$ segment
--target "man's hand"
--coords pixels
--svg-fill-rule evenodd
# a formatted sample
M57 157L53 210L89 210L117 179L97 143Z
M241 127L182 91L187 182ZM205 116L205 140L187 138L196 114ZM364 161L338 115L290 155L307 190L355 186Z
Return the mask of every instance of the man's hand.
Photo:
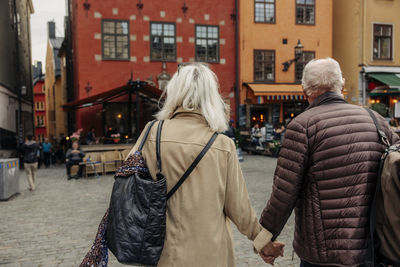
M270 242L261 250L259 254L266 263L273 265L276 258L280 256L283 256L285 243L278 242L274 241L276 242Z

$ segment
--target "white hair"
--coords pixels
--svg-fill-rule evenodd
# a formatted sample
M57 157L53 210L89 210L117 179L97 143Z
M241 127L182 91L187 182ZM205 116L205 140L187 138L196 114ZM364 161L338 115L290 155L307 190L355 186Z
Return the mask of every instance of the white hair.
M331 58L327 58L323 59L315 59L310 61L305 67L303 72L302 83L305 92L308 97L312 95L317 96L326 92L331 91L340 94L344 85L344 80L342 76L342 72L339 63L335 60Z
M170 119L177 108L181 107L188 111L200 110L207 122L209 126L213 131L222 132L228 129L228 114L229 107L227 106L219 93L219 86L218 79L214 72L205 64L201 63L192 63L185 65L181 65L168 84L163 94L167 94L164 105L155 117L160 120Z

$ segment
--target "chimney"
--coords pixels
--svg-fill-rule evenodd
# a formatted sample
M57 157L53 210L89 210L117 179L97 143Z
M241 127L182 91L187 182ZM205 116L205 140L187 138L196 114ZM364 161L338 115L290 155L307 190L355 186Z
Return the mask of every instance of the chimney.
M52 39L56 38L56 33L55 22L53 21L49 21L48 24L48 36L51 40Z

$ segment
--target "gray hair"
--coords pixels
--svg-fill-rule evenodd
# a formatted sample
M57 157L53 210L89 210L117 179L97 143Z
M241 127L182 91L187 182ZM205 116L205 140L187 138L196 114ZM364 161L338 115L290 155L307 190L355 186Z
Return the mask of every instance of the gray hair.
M170 119L177 108L181 107L188 111L199 110L207 122L212 131L223 132L228 129L228 115L229 108L225 103L219 92L219 83L216 75L206 64L198 63L190 63L180 67L169 82L163 94L166 94L166 99L164 105L160 111L155 117L159 120L163 120Z
M344 85L344 80L342 76L342 72L339 63L335 60L331 58L326 58L324 59L315 59L310 61L305 67L303 73L302 81L302 85L307 96L311 96L312 95L317 96L326 92L331 91L340 94Z

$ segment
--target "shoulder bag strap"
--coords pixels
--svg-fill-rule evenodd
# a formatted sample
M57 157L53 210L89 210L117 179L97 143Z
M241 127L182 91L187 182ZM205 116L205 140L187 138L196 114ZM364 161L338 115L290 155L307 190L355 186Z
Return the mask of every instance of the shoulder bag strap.
M162 169L161 153L160 149L161 135L162 129L164 122L164 120L161 120L158 125L157 131L156 144L156 151L157 163L158 173L161 173Z
M218 135L218 133L214 133L206 145L199 154L194 161L186 171L177 183L167 194L167 200L174 194L189 176L210 148L216 139Z
M381 176L384 163L385 154L382 155L379 166L376 185L370 211L370 217L369 221L370 225L370 233L371 243L368 249L367 257L370 265L374 266L375 262L377 261L376 256L377 251L375 245L375 232L377 223L378 207L378 197L380 192L381 184ZM378 134L381 141L386 147L390 147L390 143L386 135L379 124L377 119L374 113L370 109L366 108L374 123Z
M385 133L382 129L375 115L371 109L365 108L368 112L371 117L372 118L376 128L379 136L383 144L385 144L388 148L390 145L390 143Z
M141 151L142 150L145 143L147 139L149 134L152 127L155 123L157 121L153 120L148 127L146 131L144 136L143 137L139 146L138 151Z

